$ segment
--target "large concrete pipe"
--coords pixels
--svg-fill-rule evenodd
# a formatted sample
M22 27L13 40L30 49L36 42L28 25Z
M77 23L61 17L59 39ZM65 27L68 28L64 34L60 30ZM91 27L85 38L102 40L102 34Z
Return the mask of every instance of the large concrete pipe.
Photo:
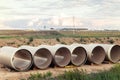
M18 71L25 71L30 69L33 63L32 55L29 51L25 49L21 49L12 47L4 46L6 47L2 47L0 50L0 63L1 63L9 67L13 68Z
M99 45L93 44L86 45L88 44L85 45L81 44L79 45L83 47L86 49L88 57L88 61L93 63L96 64L100 64L104 61L105 57L105 51L103 47Z
M21 46L20 48L26 49L30 51L32 53L33 57L34 64L37 68L41 69L45 69L48 68L51 63L53 58L51 52L46 48L42 47L38 47L26 46Z
M38 46L40 47L44 47L48 49L50 49L48 50L52 53L53 57L53 62L56 66L63 67L69 64L71 59L71 54L69 50L66 46L58 44L53 46L43 45Z
M81 66L79 65L85 64L85 63L87 59L87 53L85 49L81 46L77 44L73 44L69 46L68 47L71 52L71 63L76 66Z
M105 49L106 55L106 60L108 60L114 63L118 62L120 59L120 45L112 44L98 44L101 46Z

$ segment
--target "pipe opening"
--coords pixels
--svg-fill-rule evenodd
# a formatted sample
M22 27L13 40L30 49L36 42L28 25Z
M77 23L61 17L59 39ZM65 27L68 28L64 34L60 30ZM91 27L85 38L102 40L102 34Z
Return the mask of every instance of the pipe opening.
M57 66L62 67L63 67L69 64L71 59L71 54L68 48L62 47L63 48L59 48L56 52L54 56L54 60Z
M102 47L98 46L94 48L91 55L91 61L96 64L100 64L104 61L105 57L105 51Z
M72 61L71 59L72 64L77 65L75 66L79 66L85 63L87 58L87 54L85 49L81 47L78 47L74 49L72 53L72 59L71 57Z
M16 70L21 71L25 71L30 69L32 65L32 57L31 53L27 50L23 49L19 50L15 53L15 54L12 60L14 66Z
M35 53L34 58L34 62L36 66L37 67L41 69L45 69L45 68L49 67L50 63L51 65L52 59L52 55L50 51L47 49L43 48L41 49L40 49Z
M116 45L112 47L110 54L111 59L113 63L115 63L119 61L120 59L120 46L118 45Z

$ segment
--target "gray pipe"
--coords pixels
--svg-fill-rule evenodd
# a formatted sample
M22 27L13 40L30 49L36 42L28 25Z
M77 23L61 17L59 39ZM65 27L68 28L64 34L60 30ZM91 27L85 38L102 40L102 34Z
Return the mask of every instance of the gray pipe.
M43 45L38 46L40 47L44 47L48 49L52 54L53 56L53 60L54 64L60 67L63 67L69 64L71 59L71 54L69 50L66 46L59 44L53 46Z
M106 55L106 60L108 60L114 63L118 62L120 59L120 45L112 44L98 44L101 46L105 49Z
M105 51L103 47L99 45L93 44L85 44L87 45L80 44L80 46L84 47L87 52L88 58L89 61L95 64L100 64L104 61L105 57Z
M2 47L0 50L0 63L12 68L18 71L25 71L30 69L33 63L32 55L31 54L28 50L24 49L14 48L15 47L4 46L6 47Z
M32 53L33 57L34 64L37 68L41 69L45 69L48 68L52 61L52 55L50 51L46 48L42 47L38 47L26 46L22 46L19 48L27 49L28 50Z
M79 65L85 64L85 63L87 59L87 53L85 49L81 46L77 44L73 44L69 46L68 47L71 52L71 63L76 66L81 66Z

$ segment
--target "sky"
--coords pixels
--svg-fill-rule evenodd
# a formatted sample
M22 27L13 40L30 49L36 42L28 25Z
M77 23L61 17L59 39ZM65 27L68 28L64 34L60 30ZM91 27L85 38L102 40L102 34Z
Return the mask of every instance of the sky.
M107 29L115 29L120 30L120 0L0 0L0 29L36 29L34 30L43 29L45 28L48 29L52 27L57 28L71 27L75 26L75 27L92 29L92 30L96 29L100 30Z

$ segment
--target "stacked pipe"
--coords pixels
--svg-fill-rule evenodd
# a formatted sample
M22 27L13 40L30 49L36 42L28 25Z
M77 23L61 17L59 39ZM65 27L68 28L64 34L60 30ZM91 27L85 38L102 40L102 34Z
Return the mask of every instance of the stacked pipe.
M34 66L39 69L45 69L49 67L52 63L55 66L61 67L65 67L66 66L70 63L71 63L76 66L80 66L85 64L86 62L87 61L91 63L97 64L101 64L103 61L108 60L112 62L113 63L117 63L120 59L120 47L119 45L111 44L78 44L77 43L70 45L66 45L58 44L53 46L47 45L41 45L36 47L28 46L24 45L18 48L11 47L7 46L0 48L0 63L4 65L14 69L18 71L25 71L30 70L32 66Z

